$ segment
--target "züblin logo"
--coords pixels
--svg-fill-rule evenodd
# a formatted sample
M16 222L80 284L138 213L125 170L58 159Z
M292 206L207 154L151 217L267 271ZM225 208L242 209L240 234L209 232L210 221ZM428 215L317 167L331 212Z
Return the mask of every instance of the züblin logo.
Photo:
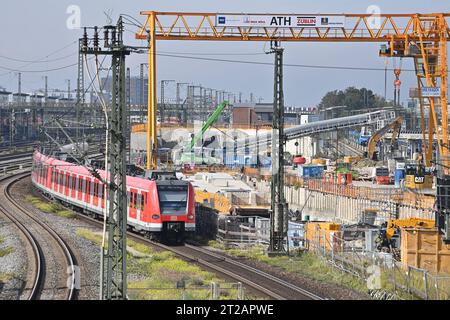
M219 16L218 19L218 23L221 24L225 24L226 20L226 18L222 16Z

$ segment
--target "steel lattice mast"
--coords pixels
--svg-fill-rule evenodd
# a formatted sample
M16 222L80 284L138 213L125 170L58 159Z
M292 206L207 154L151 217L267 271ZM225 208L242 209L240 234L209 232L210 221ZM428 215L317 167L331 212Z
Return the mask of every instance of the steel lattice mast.
M284 145L285 141L284 130L284 105L283 82L283 53L284 49L279 46L279 42L273 41L270 53L275 54L274 71L274 90L273 113L272 136L272 149L271 153L272 165L271 200L271 225L270 244L269 251L273 254L285 252L284 246L287 238L287 205L284 196Z
M105 168L106 174L106 190L103 194L107 194L107 222L108 246L102 248L101 271L101 289L100 293L102 299L127 299L126 246L127 216L126 171L127 114L125 57L130 54L130 49L123 44L123 25L121 17L116 26L106 26L104 34L105 49L99 48L99 42L98 31L96 26L92 47L89 47L89 41L85 30L82 52L86 54L101 55L110 55L112 60L112 94L111 105L108 111L109 132L107 160L109 165Z

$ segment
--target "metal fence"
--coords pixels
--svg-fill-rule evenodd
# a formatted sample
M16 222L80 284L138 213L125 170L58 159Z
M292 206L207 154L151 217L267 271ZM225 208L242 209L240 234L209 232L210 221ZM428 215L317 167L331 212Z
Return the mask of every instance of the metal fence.
M317 229L314 239L307 242L308 249L317 254L328 264L332 267L353 275L365 281L368 287L368 291L374 298L383 299L412 299L417 298L429 300L450 300L450 276L442 275L436 275L426 270L404 265L394 259L392 255L388 253L369 251L366 250L366 243L360 240L354 241L345 240L335 235L327 234Z
M32 167L31 159L30 161L21 163L11 164L4 165L0 165L0 176L5 175L9 173L14 171L27 169Z
M259 244L268 244L270 237L270 220L266 218L262 218L257 216L219 216L216 240L221 243L226 247L239 246L243 246Z
M212 282L208 285L192 286L181 286L177 284L172 287L140 287L128 288L129 299L134 300L156 299L160 298L166 300L224 300L245 300L251 298L247 295L245 287L243 286L241 282L234 283L228 282Z

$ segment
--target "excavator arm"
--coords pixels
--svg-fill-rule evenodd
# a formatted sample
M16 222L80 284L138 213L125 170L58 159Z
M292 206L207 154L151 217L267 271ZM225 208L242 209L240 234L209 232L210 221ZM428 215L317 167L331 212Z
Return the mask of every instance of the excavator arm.
M378 143L382 138L389 130L393 130L391 142L392 145L395 145L399 137L402 121L403 123L403 117L400 116L396 118L395 117L394 121L385 126L379 130L373 135L371 137L368 142L368 146L367 155L369 159L373 159L374 157L376 147Z
M229 101L225 101L220 104L207 120L204 124L199 132L194 136L185 152L187 153L191 152L194 147L199 140L201 140L205 132L216 122L220 115L223 111L229 104Z

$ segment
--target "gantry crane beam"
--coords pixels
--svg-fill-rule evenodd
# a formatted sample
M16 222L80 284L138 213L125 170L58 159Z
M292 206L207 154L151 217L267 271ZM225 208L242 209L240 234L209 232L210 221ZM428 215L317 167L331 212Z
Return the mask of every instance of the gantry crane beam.
M432 138L433 131L440 135L439 146L442 155L446 155L448 143L447 128L447 78L448 74L446 48L447 42L450 38L450 32L449 25L450 13L406 14L382 14L378 15L360 14L287 14L274 14L266 13L246 14L224 13L194 13L143 11L141 15L146 16L146 20L135 36L139 39L149 41L149 80L148 139L148 169L155 168L157 152L156 125L156 40L213 41L269 41L273 40L285 42L388 42L389 56L393 56L399 44L403 46L402 52L406 57L411 47L419 48L426 65L432 52L426 48L428 42L438 44L434 53L439 56L439 65L436 71L431 72L427 66L423 78L418 72L419 90L424 78L428 87L441 87L440 97L430 98L430 111L428 129L425 123L425 115L423 109L423 100L421 96L422 124L425 139L426 132ZM345 23L341 27L281 26L218 26L217 17L228 15L236 17L243 16L305 17L312 16L341 17ZM431 160L431 145L427 145L424 152L428 164ZM441 126L438 120L437 105L441 105Z

